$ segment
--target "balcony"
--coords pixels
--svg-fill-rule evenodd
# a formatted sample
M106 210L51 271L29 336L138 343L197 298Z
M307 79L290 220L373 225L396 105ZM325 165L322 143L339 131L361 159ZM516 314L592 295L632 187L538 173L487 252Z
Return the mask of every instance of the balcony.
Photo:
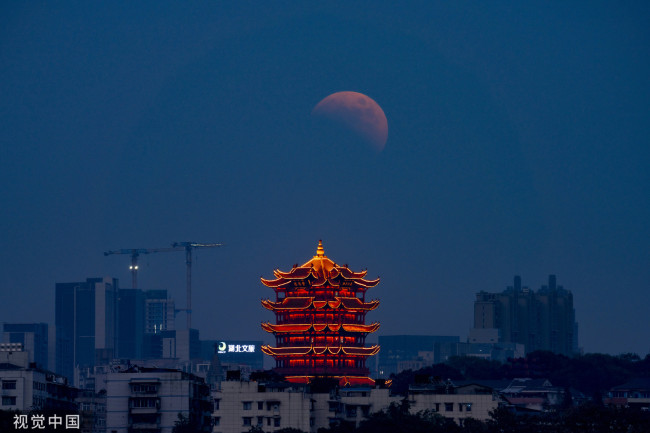
M140 407L136 408L130 408L129 411L130 414L138 415L139 414L154 414L158 413L159 409L158 407Z
M134 415L143 414L156 414L160 409L160 399L155 397L131 397L129 400L129 413Z
M134 423L129 427L129 431L135 432L147 430L145 431L160 431L161 426L157 423Z

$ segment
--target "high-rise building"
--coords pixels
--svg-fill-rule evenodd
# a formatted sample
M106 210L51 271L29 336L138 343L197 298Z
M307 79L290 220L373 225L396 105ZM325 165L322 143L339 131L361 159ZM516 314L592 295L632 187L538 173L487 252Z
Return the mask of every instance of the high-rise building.
M146 297L145 292L139 289L118 289L118 335L116 352L118 358L141 359L143 354L143 344L145 328L145 303Z
M144 359L154 359L163 357L163 333L168 334L174 334L175 328L175 304L173 300L168 297L167 290L149 290L145 292L144 335L142 354Z
M36 363L36 367L46 370L48 369L48 349L49 345L48 334L48 325L45 323L35 323L17 324L5 323L3 326L3 332L0 342L5 343L21 343L24 351L28 352L29 362Z
M164 331L170 331L175 330L175 304L173 300L168 297L167 290L149 290L145 292L146 296L145 307L145 333L154 334Z
M478 292L474 307L474 329L497 329L500 343L516 343L525 344L527 353L537 350L546 350L565 355L570 355L578 351L577 327L572 293L557 285L555 275L550 275L548 285L543 286L537 292L521 285L521 277L515 276L514 285L499 293Z
M335 377L343 384L374 384L373 380L368 377L370 371L366 366L366 358L379 352L379 346L364 347L366 336L379 328L379 323L365 324L366 313L378 307L380 301L365 302L366 291L379 283L379 279L365 280L367 271L354 272L345 265L340 266L326 256L320 240L316 256L301 266L296 265L288 272L274 271L275 279L269 280L262 278L262 283L275 291L275 301L263 300L262 305L276 314L276 324L262 323L263 329L275 335L277 347L262 346L262 351L276 359L276 371L292 382L304 382L315 376L324 375Z
M67 377L71 382L74 378L74 371L76 367L85 368L95 366L96 358L109 359L113 357L116 344L117 298L118 280L110 277L103 278L88 278L85 282L57 283L55 287L55 314L57 362L55 368L57 372Z

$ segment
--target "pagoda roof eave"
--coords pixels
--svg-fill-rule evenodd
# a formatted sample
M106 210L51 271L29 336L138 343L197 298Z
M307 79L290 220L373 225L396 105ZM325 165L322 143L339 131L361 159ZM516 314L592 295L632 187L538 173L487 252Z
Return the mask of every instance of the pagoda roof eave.
M327 352L331 354L337 354L341 352L344 354L354 356L372 356L379 352L380 346L376 345L369 347L356 347L334 346L317 346L283 347L274 347L267 345L262 345L261 350L266 354L272 356L287 356L300 355L315 354L319 355Z
M315 279L308 285L314 287L320 287L328 285L328 284L333 287L340 287L342 282L336 281L337 276L333 276L326 277L323 275L318 274L314 275L311 271L305 278L293 278L282 276L276 279L270 279L260 278L261 281L265 286L273 288L279 288L288 286L294 281L300 281L309 278L310 276ZM367 280L362 278L346 279L345 280L351 281L356 285L358 289L365 290L377 286L381 279Z
M338 332L342 328L344 332L357 333L373 333L380 327L380 323L376 322L368 325L350 324L306 324L273 324L266 322L261 325L264 330L270 333L302 333L311 331L322 332L327 329L333 332Z
M369 302L362 302L359 298L353 297L336 297L334 301L315 301L313 297L286 297L281 301L275 302L268 299L261 301L264 307L272 311L283 310L297 310L306 309L313 305L315 309L321 309L328 305L329 308L336 309L342 306L345 310L352 311L370 311L376 309L379 304L379 300L373 300Z
M291 283L291 281L282 279L269 280L262 278L260 278L261 281L265 286L273 288L282 287L287 285Z

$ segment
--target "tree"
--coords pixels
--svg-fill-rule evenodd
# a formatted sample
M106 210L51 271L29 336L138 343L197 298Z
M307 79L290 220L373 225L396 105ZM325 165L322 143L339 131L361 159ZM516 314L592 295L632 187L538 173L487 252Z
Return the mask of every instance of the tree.
M408 405L403 402L400 404L393 403L384 411L373 414L366 420L362 421L356 432L361 433L460 433L460 427L451 419L445 418L434 412L430 411L422 411L416 414L409 413Z
M447 362L448 365L457 370L467 379L473 379L496 380L504 378L504 371L503 364L497 361L488 360L472 356L452 356Z
M201 429L197 422L192 420L188 417L181 413L178 413L178 419L175 423L171 433L200 433Z
M20 411L14 410L0 410L0 432L8 432L15 431L14 420L15 415L21 415Z

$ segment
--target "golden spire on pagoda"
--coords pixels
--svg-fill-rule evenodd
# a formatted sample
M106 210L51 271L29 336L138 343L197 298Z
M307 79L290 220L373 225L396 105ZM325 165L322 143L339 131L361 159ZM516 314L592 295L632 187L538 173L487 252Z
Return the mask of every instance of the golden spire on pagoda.
M317 249L317 257L325 257L324 250L322 243L322 240L319 240L319 243Z

